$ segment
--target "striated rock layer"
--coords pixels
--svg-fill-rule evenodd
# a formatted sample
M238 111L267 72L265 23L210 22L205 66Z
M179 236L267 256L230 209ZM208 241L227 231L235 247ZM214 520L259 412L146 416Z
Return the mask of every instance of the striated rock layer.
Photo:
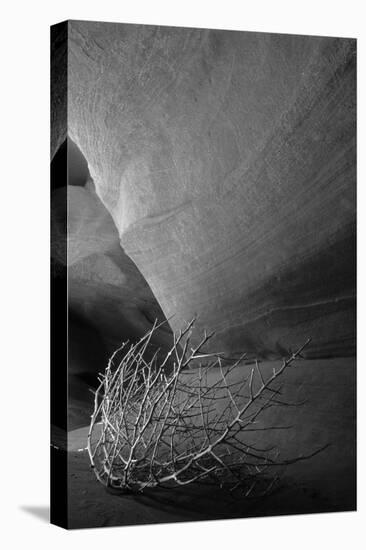
M69 25L68 94L69 133L86 157L97 192L115 222L123 249L143 274L167 317L174 315L170 325L176 330L197 314L200 326L216 331L216 348L233 353L243 349L269 357L283 354L284 349L302 343L309 334L313 337L309 356L343 355L353 353L355 344L355 85L356 41L349 39L264 34L71 21Z

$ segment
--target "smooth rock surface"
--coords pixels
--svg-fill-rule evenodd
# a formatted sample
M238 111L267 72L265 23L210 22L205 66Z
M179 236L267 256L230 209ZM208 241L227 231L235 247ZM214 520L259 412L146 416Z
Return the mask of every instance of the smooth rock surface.
M302 36L278 35L73 21L69 23L68 97L69 133L86 157L97 193L115 221L122 247L144 276L167 317L175 315L171 322L174 331L197 314L200 326L216 332L215 347L231 353L244 349L268 357L282 355L287 348L301 344L308 335L314 337L307 356L345 355L354 353L355 339L355 82L356 44L354 40ZM100 258L109 277L113 259L103 254ZM118 284L111 303L118 299Z

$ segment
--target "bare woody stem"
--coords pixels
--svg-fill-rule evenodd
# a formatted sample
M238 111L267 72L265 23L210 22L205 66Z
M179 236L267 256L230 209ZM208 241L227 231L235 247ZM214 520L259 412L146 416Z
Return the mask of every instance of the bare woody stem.
M111 357L95 394L87 445L91 465L99 482L114 489L140 491L147 487L183 485L205 480L239 489L248 497L259 486L266 492L273 484L274 477L268 476L270 469L305 458L298 457L285 461L278 458L278 449L271 447L260 448L252 442L251 433L265 431L271 427L257 425L264 412L270 407L288 404L277 399L281 391L275 386L286 370L301 354L310 341L310 338L295 352L290 354L270 377L265 377L257 361L247 377L243 365L244 354L236 361L227 361L222 354L205 352L204 348L214 334L205 334L197 346L189 347L195 322L194 318L174 339L172 347L164 354L156 352L148 359L151 341L159 325L155 323L150 331L138 342L128 348L125 343ZM198 362L197 368L187 372L187 367ZM277 429L288 429L282 425Z

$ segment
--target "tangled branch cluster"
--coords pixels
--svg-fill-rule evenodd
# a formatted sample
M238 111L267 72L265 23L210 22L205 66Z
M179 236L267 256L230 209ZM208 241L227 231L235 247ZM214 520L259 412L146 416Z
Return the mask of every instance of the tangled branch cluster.
M124 344L112 356L96 392L88 439L88 450L91 464L97 478L103 485L124 491L143 491L146 487L185 485L203 480L243 491L247 497L259 486L268 491L277 477L268 475L268 471L284 463L278 459L278 449L270 447L262 448L251 442L250 433L271 428L258 428L258 421L264 411L270 407L282 404L277 382L286 369L300 354L309 341L284 361L266 380L257 362L247 375L241 366L245 355L234 361L228 361L219 354L204 353L203 349L213 334L205 334L198 346L190 347L194 319L185 329L175 336L173 346L161 361L158 351L147 361L146 354L153 335L158 328L157 324L135 345ZM124 355L115 368L114 362L119 354ZM190 365L196 368L186 371Z

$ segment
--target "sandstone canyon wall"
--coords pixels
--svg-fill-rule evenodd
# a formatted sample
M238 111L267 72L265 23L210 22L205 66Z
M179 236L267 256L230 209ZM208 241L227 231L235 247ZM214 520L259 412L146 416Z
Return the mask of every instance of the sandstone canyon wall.
M117 226L119 243L146 279L163 310L175 331L197 314L199 326L216 332L215 348L231 353L242 350L268 357L279 356L311 335L313 339L307 356L348 355L355 350L355 82L356 44L354 40L313 37L71 21L68 25L68 132L85 156L97 193ZM98 261L111 262L103 252ZM113 300L100 307L114 308Z

